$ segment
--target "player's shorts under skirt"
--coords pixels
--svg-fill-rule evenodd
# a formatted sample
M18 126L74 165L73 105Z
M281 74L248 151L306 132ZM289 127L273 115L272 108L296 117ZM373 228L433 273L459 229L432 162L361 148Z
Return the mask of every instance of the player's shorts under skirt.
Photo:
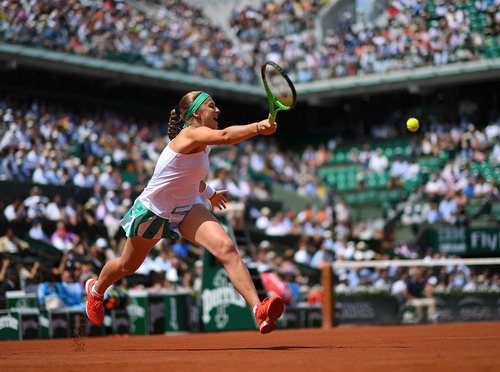
M136 199L133 205L120 222L120 224L125 231L127 237L141 236L142 238L153 239L168 238L179 239L179 234L172 229L169 220L162 218L145 208L138 198Z

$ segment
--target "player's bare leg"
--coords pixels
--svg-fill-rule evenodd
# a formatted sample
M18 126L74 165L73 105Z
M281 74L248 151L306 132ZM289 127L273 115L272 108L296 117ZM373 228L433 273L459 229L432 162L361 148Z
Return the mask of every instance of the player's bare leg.
M107 262L103 268L97 280L95 279L88 279L85 285L85 291L87 295L87 300L85 306L86 312L88 317L93 324L98 326L102 324L104 319L104 308L103 303L105 290L119 279L127 275L133 274L140 266L152 248L158 241L158 239L154 240L144 238L137 236L132 238L128 238L125 244L121 257L113 259Z
M257 292L247 268L236 250L233 242L224 229L210 211L203 204L195 204L179 225L179 231L184 238L206 249L218 259L223 265L234 287L243 297L249 306L253 307L259 300Z
M260 302L257 292L247 268L235 248L234 244L226 232L213 215L204 205L198 204L193 207L183 220L179 226L180 233L188 240L205 248L217 258L223 264L234 287L241 294L248 304L253 310L260 332L263 334L269 333L275 329L277 320L284 311L284 304L282 299L278 297L267 298Z
M160 239L148 239L138 236L127 238L123 249L122 256L111 260L106 263L103 268L94 287L95 292L102 294L105 292L108 287L124 276L133 274L141 265L151 250L157 243Z

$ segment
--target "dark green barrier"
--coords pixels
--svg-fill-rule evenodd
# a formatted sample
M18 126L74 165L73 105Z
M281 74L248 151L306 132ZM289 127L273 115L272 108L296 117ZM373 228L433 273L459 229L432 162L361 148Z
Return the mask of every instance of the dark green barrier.
M376 294L336 295L336 302L335 319L337 325L354 324L366 325L371 324L383 325L388 324L412 324L416 323L414 308L408 307L400 307L395 298L389 295ZM438 323L447 322L491 321L500 320L500 293L471 293L457 292L452 294L443 294L435 295L437 304Z
M315 328L321 327L322 323L322 312L321 305L310 305L305 303L303 304L289 305L285 306L285 311L282 317L277 321L277 327L281 329Z
M39 310L25 310L20 312L21 328L21 336L22 340L39 339L41 334L41 328L39 322Z
M336 296L335 319L337 325L352 324L366 325L371 324L385 325L392 324L399 324L398 318L399 306L395 298L387 294L359 294L347 295L343 294Z
M166 295L164 299L165 303L165 326L164 331L168 333L171 332L186 332L192 330L190 319L190 314L192 306L192 297L190 293L172 293Z
M126 309L117 309L115 310L111 310L112 326L112 334L130 334L130 319L128 313Z
M440 294L435 296L437 300L437 306L438 322L446 322L493 321L500 320L500 293L465 293L459 292L452 294Z
M49 312L50 326L50 332L51 338L66 338L70 337L70 330L69 315L67 311L63 310L53 310Z
M146 291L136 291L132 290L128 292L130 297L130 302L127 308L130 325L130 333L136 335L159 334L167 332L184 332L192 330L190 315L191 311L192 297L190 292L181 292L161 291L150 293Z
M336 296L335 313L335 325L382 325L399 324L399 306L395 298L387 294L342 294ZM299 304L289 305L285 307L285 313L278 323L278 328L318 328L322 326L322 311L321 304L313 304L301 303Z
M165 329L165 295L155 293L151 293L148 298L149 302L148 308L149 330L149 334L160 334L164 333Z
M39 314L38 310L21 310L16 312L4 311L0 314L0 340L19 340L40 339L40 325L38 320Z

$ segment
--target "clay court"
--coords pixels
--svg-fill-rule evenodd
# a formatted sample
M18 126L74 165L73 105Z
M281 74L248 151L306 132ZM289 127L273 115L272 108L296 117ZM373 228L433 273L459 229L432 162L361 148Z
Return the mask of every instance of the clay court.
M5 341L0 344L1 371L168 371L328 371L500 371L500 323L461 323L457 324L407 326L372 326L335 328L327 330L313 329L280 330L264 336L256 332L233 332L200 334L88 338L27 341Z

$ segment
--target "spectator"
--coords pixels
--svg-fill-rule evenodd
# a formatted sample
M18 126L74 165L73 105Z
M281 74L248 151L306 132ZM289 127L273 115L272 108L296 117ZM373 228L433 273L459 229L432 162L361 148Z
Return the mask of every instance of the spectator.
M403 293L407 299L407 304L416 307L419 321L422 322L425 316L423 308L427 308L427 317L428 321L433 322L437 321L436 314L436 300L433 296L432 291L432 285L427 284L427 278L424 277L423 272L421 268L412 268L406 284L407 288Z
M161 249L159 252L158 256L154 259L154 263L160 270L166 274L168 271L172 266L170 259L170 252L165 249Z
M27 286L31 284L35 284L40 281L36 279L40 266L40 262L31 257L26 257L28 258L23 259L21 268L19 270L19 278L21 290L25 290Z
M43 229L42 223L40 219L35 219L28 233L30 238L38 240L47 244L48 244L52 243L50 239Z
M10 204L5 208L4 213L6 219L10 222L23 221L26 216L26 209L24 205L21 200L17 198Z
M439 204L439 212L441 216L443 221L451 224L455 224L457 217L457 205L453 197L452 193L448 192Z
M51 241L52 245L58 249L63 252L68 251L74 249L80 238L75 234L67 230L63 222L59 221L56 226L56 230L54 232L51 237Z
M192 244L183 238L181 238L175 242L172 247L173 251L177 257L182 258L188 258L194 261L200 259L201 251L198 247L196 247Z
M401 177L407 173L409 166L408 162L399 154L396 159L392 164L389 172L392 177L400 178Z
M19 276L18 272L15 267L10 265L11 263L10 259L4 257L0 269L0 308L4 309L7 308L5 299L5 295L7 291L21 290Z
M235 230L242 231L244 224L244 219L246 195L243 194L239 186L227 175L229 174L228 170L224 168L221 168L216 171L216 178L207 182L211 187L218 190L227 190L227 197L226 208L220 211L216 210L215 213L227 216L228 221Z
M372 154L368 163L368 169L372 170L373 172L380 173L386 170L388 166L389 162L387 156L385 156L381 148L377 148L375 152L373 153Z
M334 255L331 249L328 248L326 244L321 244L320 249L317 250L312 257L310 262L310 266L320 269L331 263L334 259Z
M29 248L29 244L23 240L16 236L14 231L11 227L7 227L6 231L4 236L0 237L0 253L20 254L23 251Z

